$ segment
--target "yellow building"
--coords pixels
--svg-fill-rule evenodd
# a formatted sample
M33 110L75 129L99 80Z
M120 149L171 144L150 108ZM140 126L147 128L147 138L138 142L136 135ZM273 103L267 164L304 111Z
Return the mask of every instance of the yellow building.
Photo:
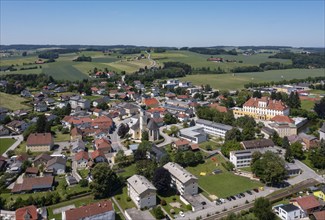
M324 189L317 191L313 192L313 194L314 196L319 198L323 200L324 202L325 200L325 187Z

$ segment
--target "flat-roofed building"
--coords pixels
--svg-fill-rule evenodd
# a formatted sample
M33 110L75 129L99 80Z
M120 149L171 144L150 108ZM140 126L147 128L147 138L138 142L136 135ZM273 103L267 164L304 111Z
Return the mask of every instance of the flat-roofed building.
M242 150L240 151L231 151L230 154L230 162L234 164L235 168L247 167L251 165L252 157L252 151L248 150Z
M192 126L194 127L185 128L180 130L179 132L179 136L182 138L194 143L198 144L204 142L208 140L208 136L206 132L204 131L204 127L198 126Z
M198 178L196 177L181 166L179 164L172 162L170 162L166 164L165 163L164 168L168 170L171 175L172 181L172 186L178 190L181 195L188 194L193 195L198 194Z
M157 190L152 183L143 176L139 175L134 175L127 179L127 183L128 195L133 201L139 209L145 208L145 207L149 208L155 206L156 206L156 192Z
M224 138L226 134L226 132L232 129L234 127L227 125L210 121L202 119L198 119L196 122L196 126L199 126L204 128L204 132L205 132L211 135L223 137Z

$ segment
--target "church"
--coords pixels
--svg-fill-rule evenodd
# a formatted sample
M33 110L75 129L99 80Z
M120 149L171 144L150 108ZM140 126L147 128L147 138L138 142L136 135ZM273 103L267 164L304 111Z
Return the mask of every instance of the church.
M149 140L153 142L159 140L160 133L159 132L159 128L157 124L152 118L148 118L145 112L145 110L141 109L140 111L140 115L131 118L131 120L129 123L129 129L130 127L129 134L130 134L132 139L139 140L141 140L143 131L147 131L148 132Z

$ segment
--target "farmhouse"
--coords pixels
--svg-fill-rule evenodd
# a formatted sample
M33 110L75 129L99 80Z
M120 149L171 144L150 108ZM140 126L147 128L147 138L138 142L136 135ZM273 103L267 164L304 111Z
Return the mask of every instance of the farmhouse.
M88 159L89 161L89 156L88 152L82 151L81 151L76 154L75 155L75 160L77 164L78 169L79 168L83 168L87 167Z
M133 176L127 179L127 183L128 195L133 201L139 209L146 207L148 208L156 205L156 193L157 189L154 187L152 183L147 180L144 176L138 175L133 175Z
M23 178L23 179L22 183L16 183L11 191L13 193L22 193L36 191L40 191L51 190L54 182L54 177L52 176L46 176L44 177L39 177Z
M40 152L51 151L51 150L53 146L53 138L51 134L52 133L33 133L28 136L26 147L26 151L30 150L32 152Z
M177 189L178 192L182 195L187 194L194 195L198 193L198 181L197 177L196 177L190 173L185 169L178 164L173 162L170 162L166 164L165 163L164 168L168 170L171 175L172 181L172 186Z

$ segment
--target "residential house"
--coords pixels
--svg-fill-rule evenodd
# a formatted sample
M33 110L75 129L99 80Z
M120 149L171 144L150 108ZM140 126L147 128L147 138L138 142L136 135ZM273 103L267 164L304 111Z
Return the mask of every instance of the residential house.
M143 104L147 106L148 107L153 108L157 108L159 105L159 101L155 98L144 98L143 100Z
M52 133L33 133L28 136L26 146L26 151L30 150L32 152L40 152L51 151L51 150L53 146L53 138L51 134Z
M93 106L96 107L100 104L105 103L107 103L110 99L108 96L104 96L104 97L97 99L92 102Z
M288 204L284 205L276 206L277 207L273 208L276 214L280 219L285 220L301 219L301 218L305 217L304 212L298 207L292 204Z
M51 190L53 186L54 182L54 177L52 176L47 176L43 177L39 177L23 178L21 183L15 183L13 189L10 191L13 193L23 193L37 191L44 191Z
M189 150L190 146L190 141L189 141L185 139L180 139L171 143L173 144L171 145L173 149L175 149L177 151L185 151Z
M321 211L317 211L312 214L315 220L324 220L325 218L325 210Z
M12 116L15 117L21 118L22 117L27 116L30 111L29 110L19 109L21 110L17 110L12 113Z
M173 162L166 163L163 167L168 170L171 175L172 181L171 185L182 195L187 194L193 195L198 194L198 178L193 175L190 173L185 169L178 164Z
M307 196L299 198L295 198L289 201L294 205L297 206L302 210L304 211L304 212L307 216L310 214L311 214L321 206L320 202L312 195L308 196Z
M209 134L214 136L225 137L227 131L231 130L234 127L227 125L225 125L223 124L210 121L201 119L198 119L196 122L196 126L198 126L203 127L205 132Z
M103 200L103 201L82 206L78 208L75 208L68 210L62 212L62 220L74 220L78 219L91 220L99 220L103 219L108 220L115 220L115 213L114 209L113 204L111 201L107 200Z
M10 132L8 131L10 130L5 127L6 126L0 125L0 136L4 136L9 135Z
M75 127L71 129L70 134L70 140L73 141L77 140L78 139L82 139L82 132L79 128Z
M188 115L184 114L178 114L176 115L178 120L181 122L187 122L191 119L190 118Z
M119 105L120 107L124 108L125 112L126 115L130 116L134 115L139 112L139 106L136 105L131 103L121 103L123 104Z
M263 133L264 137L265 138L267 138L268 139L272 137L276 131L271 128L267 127L262 127L261 132L262 135Z
M92 113L94 116L98 117L102 115L103 111L102 109L95 108Z
M104 153L104 154L112 152L112 147L110 143L107 139L103 138L99 139L96 139L95 142L95 148L100 151Z
M14 120L10 122L11 123L6 124L6 127L11 130L11 131L19 134L23 132L24 131L28 128L28 124L24 121L18 120Z
M229 111L228 110L227 107L223 106L222 106L218 103L212 103L214 104L210 104L209 107L213 109L216 109L217 111L225 113Z
M79 96L72 96L74 97L70 97L69 103L70 103L72 109L77 109L75 108L80 107L82 109L89 109L90 107L90 101L86 99L84 99Z
M39 169L36 167L27 167L25 173L25 177L36 177L39 173Z
M102 162L106 162L106 158L103 152L98 150L96 150L92 152L91 155L92 160L96 163Z
M47 173L60 174L64 174L65 172L66 166L66 162L67 162L65 158L57 156L54 157L46 163L46 171Z
M88 152L82 151L78 152L76 155L75 153L75 157L74 157L77 164L77 168L82 169L82 168L86 168L89 160L89 156Z
M40 165L46 165L48 161L52 159L52 158L49 154L43 153L41 154L40 154L37 156L35 158L33 162L34 166L36 167Z
M297 134L297 128L294 123L280 122L274 122L276 123L272 123L268 124L269 127L277 132L280 137L282 138L286 136L295 135Z
M292 163L286 163L285 166L286 172L287 170L287 175L290 177L294 176L299 175L303 172L302 171L296 164Z
M315 136L311 135L308 135L304 133L300 133L299 136L300 137L301 137L303 142L305 145L306 149L308 149L308 150L312 148L314 148L318 146L318 140Z
M45 112L47 111L47 107L48 107L46 103L44 102L39 102L35 104L34 107L34 111L39 112Z
M73 153L77 153L81 151L84 151L86 148L84 141L81 139L77 139L75 140L71 142L70 141L71 146L71 150Z
M277 115L289 115L290 108L283 102L280 100L273 100L267 97L263 97L261 98L251 98L246 102L243 104L243 108L234 108L233 112L235 116L246 116L244 115L250 116L256 119L268 120L272 118Z
M25 89L26 90L22 90L20 94L21 97L28 97L26 98L32 97L32 94L29 92L31 91L29 91Z
M39 220L43 219L42 215L39 212L36 206L32 205L28 206L27 206L17 209L15 212L15 219L18 220Z
M146 154L147 158L152 160L153 159L159 163L166 155L167 157L167 155L166 151L162 148L157 147L156 145L152 145L152 146L149 151L146 152ZM130 148L131 150L131 147Z
M156 192L157 190L152 183L143 176L139 175L134 175L127 179L127 183L128 195L132 200L134 202L138 209L147 208L149 208L157 205L156 196Z
M204 127L198 126L195 126L186 128L180 130L178 135L183 139L185 139L193 143L199 144L200 143L204 142L208 140L208 135L205 131Z

